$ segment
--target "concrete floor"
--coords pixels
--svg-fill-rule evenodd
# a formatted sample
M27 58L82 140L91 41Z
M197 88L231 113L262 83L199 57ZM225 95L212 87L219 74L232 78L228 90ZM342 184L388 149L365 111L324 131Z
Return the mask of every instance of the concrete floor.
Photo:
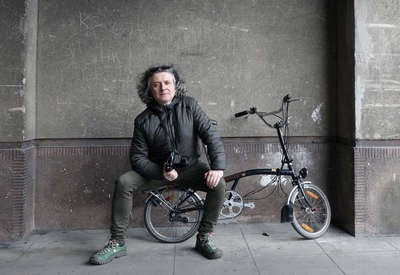
M245 275L260 274L299 274L304 275L351 274L400 274L400 237L363 237L355 238L336 228L331 226L325 235L315 240L306 240L296 233L290 224L232 224L217 225L214 240L215 244L224 251L222 259L208 260L194 250L195 237L183 243L177 244L166 244L155 241L144 228L128 228L127 241L128 255L103 266L94 266L88 263L90 256L102 249L109 234L109 230L82 230L60 231L32 235L27 242L13 243L0 243L0 275L27 274L31 275L78 274L91 275L114 274L172 274L241 274Z

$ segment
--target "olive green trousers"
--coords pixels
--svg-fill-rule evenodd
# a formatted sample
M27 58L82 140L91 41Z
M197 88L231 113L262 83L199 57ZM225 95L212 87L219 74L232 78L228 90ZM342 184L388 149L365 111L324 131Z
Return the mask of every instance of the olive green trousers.
M207 193L204 208L203 217L198 231L201 234L213 232L218 219L220 210L223 204L225 196L226 183L223 177L215 188L211 189L206 185L205 175L210 169L208 165L204 163L199 163L187 170L180 172L177 179L173 181L161 180L154 180L146 178L134 171L130 171L119 177L115 184L112 205L112 224L110 229L111 233L111 237L121 243L125 242L125 234L128 224L133 202L133 195L135 191L145 191L168 185L179 185L206 192Z

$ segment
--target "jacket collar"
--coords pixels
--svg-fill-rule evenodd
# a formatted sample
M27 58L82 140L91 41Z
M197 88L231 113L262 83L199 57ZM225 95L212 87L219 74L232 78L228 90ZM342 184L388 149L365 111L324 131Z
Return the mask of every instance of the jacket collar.
M155 101L151 103L147 104L147 108L148 108L154 111L155 112L168 112L173 109L173 108L180 100L180 98L176 97L174 97L171 103L166 105L160 105L156 102Z

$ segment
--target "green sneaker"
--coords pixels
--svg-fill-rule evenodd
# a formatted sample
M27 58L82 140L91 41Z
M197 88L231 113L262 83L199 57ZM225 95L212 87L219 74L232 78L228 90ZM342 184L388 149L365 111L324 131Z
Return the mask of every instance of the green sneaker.
M209 259L214 259L221 258L223 254L222 250L221 250L215 246L212 240L212 234L208 233L201 235L199 234L197 235L196 248L197 251L202 253L203 255Z
M115 258L117 258L122 257L126 255L126 244L121 244L116 241L117 240L111 239L109 241L105 243L105 247L101 251L94 255L89 259L89 262L93 264L100 265L106 264L110 262Z

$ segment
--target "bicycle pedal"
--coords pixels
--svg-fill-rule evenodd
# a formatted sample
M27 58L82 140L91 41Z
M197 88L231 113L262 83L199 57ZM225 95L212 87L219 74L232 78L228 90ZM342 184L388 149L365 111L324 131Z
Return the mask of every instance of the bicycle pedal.
M255 208L255 204L252 202L250 203L244 203L244 207L247 207L253 209Z

